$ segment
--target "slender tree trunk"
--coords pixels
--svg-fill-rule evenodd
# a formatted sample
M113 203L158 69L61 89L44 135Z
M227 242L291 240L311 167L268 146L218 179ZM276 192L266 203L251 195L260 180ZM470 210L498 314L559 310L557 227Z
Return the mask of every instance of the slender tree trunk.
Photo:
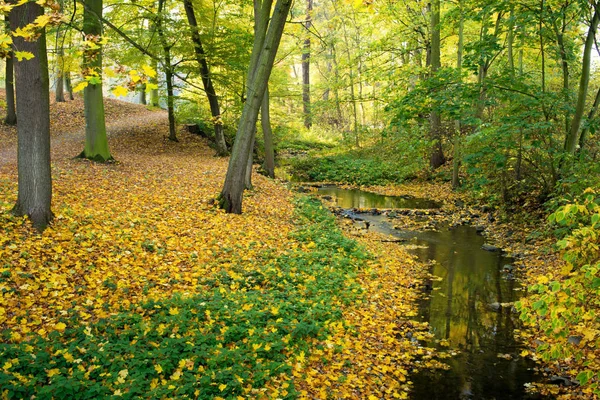
M571 154L575 154L580 137L579 133L587 96L590 77L591 54L595 41L595 36L600 20L600 15L597 10L594 13L588 32L584 48L581 77L579 86L578 97L575 111L565 145L565 151Z
M65 102L64 91L64 83L63 72L65 68L64 57L64 47L63 49L64 41L61 26L60 24L57 28L56 37L56 58L55 91L55 102ZM62 12L64 8L64 0L59 0L59 4Z
M304 46L302 56L302 66L303 88L303 101L304 123L305 128L309 130L312 126L311 109L311 103L310 94L311 90L310 81L310 69L311 45L310 30L312 26L312 20L313 0L306 0L306 20L305 24L306 32L306 38L304 42Z
M557 25L555 20L552 21L560 56L563 76L563 97L566 105L570 102L570 98L569 67L566 49L564 39L564 35L566 28L566 14L563 18L563 23L560 29ZM570 117L568 109L565 112L565 133L568 134L570 127Z
M192 41L194 45L195 56L200 68L203 85L208 98L209 103L213 120L215 136L215 142L217 150L217 155L224 156L228 154L228 151L223 131L223 124L221 118L221 114L219 102L211 77L206 55L200 38L198 26L192 2L191 0L183 0L185 10L188 22L190 26Z
M146 86L146 84L144 84L140 86L139 98L140 104L145 105L147 105Z
M15 105L14 73L14 55L12 51L6 56L6 60L5 71L7 113L4 122L8 125L16 125L17 121L17 117ZM10 32L10 25L9 16L6 16L5 19L6 29Z
M53 217L51 210L52 188L50 156L49 82L45 31L43 29L36 41L26 41L21 37L14 37L14 45L21 51L27 51L33 54L34 58L15 63L15 81L17 88L17 108L19 123L17 128L18 140L18 198L12 213L19 216L28 215L37 230L43 231L51 221ZM13 9L10 15L10 24L13 31L33 22L36 18L44 13L43 8L34 2L28 2Z
M106 130L103 97L102 82L95 84L89 84L84 90L84 103L86 126L86 137L84 150L79 157L99 162L105 162L112 159L109 149ZM85 35L93 37L101 37L102 33L102 24L99 18L102 14L103 4L103 0L85 0L84 5L84 11L83 30ZM84 55L84 67L102 76L102 47L100 43L97 43L98 49L86 51Z
M460 182L461 146L461 124L460 120L456 120L455 123L454 147L453 162L452 185L453 189L459 188L461 184ZM459 25L457 53L457 62L456 67L462 81L462 64L463 58L464 36L464 19L461 0L458 4L460 14L459 19Z
M71 80L70 73L69 71L64 71L65 90L69 93L69 96L70 100L74 100L74 96L72 86Z
M260 107L264 99L264 95L266 90L288 14L292 4L292 0L277 0L271 21L268 25L268 30L263 44L258 51L257 40L261 39L256 35L249 71L247 99L244 106L234 145L230 159L226 179L220 197L220 206L230 213L241 214L244 186L244 180ZM270 1L266 0L262 2L264 10L267 3L270 11Z
M598 108L600 105L600 88L596 93L595 99L592 108L591 108L587 118L588 121L592 121L596 115ZM582 131L580 136L579 143L579 147L578 151L582 151L586 142L589 131L589 127L587 125Z
M514 74L515 67L514 58L514 51L513 53L514 46L514 30L515 26L514 19L515 17L514 12L514 8L515 7L511 6L509 17L509 25L507 35L507 51L508 63L509 69L511 74Z
M441 66L441 46L440 23L440 0L433 0L431 4L431 71L433 75L438 71ZM441 139L441 115L433 109L430 115L430 139L433 143L433 148L430 157L430 165L432 169L436 169L443 165L446 160L443 151Z
M65 102L64 89L64 79L63 75L64 63L63 58L64 60L64 52L57 37L57 45L60 46L57 50L57 61L56 59L57 64L56 68L55 85L55 102Z
M248 158L245 174L244 184L244 188L247 190L251 190L253 189L252 180L252 176L253 168L252 170L253 163L254 149L256 137L256 131L253 137L252 142L250 148L250 152Z
M159 83L158 78L158 74L155 75L157 76L150 78L150 84L151 82L154 86L155 85L153 89L151 89L149 99L150 97L149 104L150 106L155 107L159 107L159 92L158 85ZM155 59L153 65L155 71L158 71L158 63Z
M263 167L270 178L275 178L275 157L274 152L273 137L270 119L270 101L269 90L267 86L261 108L261 122L263 133L264 142L265 158Z
M159 0L158 7L158 11L159 17L156 23L156 27L163 50L166 86L167 86L167 106L169 126L169 134L168 139L175 142L178 142L176 131L176 126L174 104L173 69L171 58L171 45L168 44L167 39L164 33L163 24L163 13L166 0Z

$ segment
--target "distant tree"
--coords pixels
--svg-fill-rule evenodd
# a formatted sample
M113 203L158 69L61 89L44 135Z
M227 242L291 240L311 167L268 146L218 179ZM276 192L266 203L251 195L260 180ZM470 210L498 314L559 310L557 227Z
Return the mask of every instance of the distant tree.
M302 68L303 90L303 101L304 123L305 128L310 129L312 125L311 114L311 102L310 95L311 91L310 76L311 41L310 34L310 30L312 26L312 20L313 0L306 0L306 19L305 23L306 33L305 31L306 37L302 54Z
M15 77L18 125L17 127L18 141L18 196L16 204L13 209L13 213L18 216L28 216L37 230L43 231L51 221L53 217L51 209L52 186L50 158L49 81L45 31L43 28L36 39L19 37L14 37L14 45L20 52L30 52L34 56L30 60L24 59L15 63ZM44 13L43 7L34 2L27 2L22 5L15 7L10 14L10 24L13 31L29 24Z
M221 119L221 114L219 100L214 86L205 52L202 43L192 1L193 0L183 0L185 10L191 33L192 42L194 46L194 53L200 69L200 73L205 91L207 96L212 115L215 135L215 142L218 156L222 156L227 155L228 151L223 131L223 123Z

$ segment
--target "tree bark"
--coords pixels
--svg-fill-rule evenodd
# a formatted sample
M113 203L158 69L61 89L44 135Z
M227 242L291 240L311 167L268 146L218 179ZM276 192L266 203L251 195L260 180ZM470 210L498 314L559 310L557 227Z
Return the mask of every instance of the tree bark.
M7 111L6 116L4 122L8 125L16 125L17 121L17 117L15 105L14 73L14 55L12 51L11 51L6 58L5 72L6 80L6 95ZM10 30L10 26L9 16L5 16L5 22L7 30Z
M28 51L35 56L30 60L23 60L15 63L15 82L17 89L17 110L19 121L17 128L18 140L18 198L12 213L19 216L27 215L38 230L43 231L54 217L51 210L52 188L50 153L49 83L45 30L42 30L40 36L34 41L26 41L21 37L14 37L14 45L21 51ZM34 2L28 2L13 9L10 15L10 24L13 31L30 23L45 12L43 8Z
M434 76L441 66L441 46L440 23L440 0L433 0L431 4L431 71ZM446 161L443 151L441 140L441 115L433 109L430 115L430 139L433 143L433 148L430 157L430 165L432 169L436 169L443 165Z
M228 154L228 151L223 130L219 101L210 73L210 71L200 36L197 22L192 2L191 0L183 0L185 10L188 22L190 26L192 41L194 45L194 50L197 61L200 67L200 71L203 84L208 99L214 126L216 150L218 156L224 156Z
M305 24L306 34L302 56L302 67L303 89L303 101L304 123L305 128L309 130L312 126L311 109L311 98L310 94L311 90L310 81L310 69L311 45L310 30L312 26L312 20L313 0L306 0L306 20Z
M252 62L249 69L247 95L230 160L224 185L220 197L220 206L229 213L241 214L244 186L244 179L252 144L260 107L262 103L288 14L292 4L292 0L277 0L271 21L268 25L268 30L262 46L258 46L259 35L255 36L255 44L251 58ZM266 0L263 4L263 10L270 1Z
M570 154L575 154L580 137L579 133L587 96L590 77L591 52L595 41L595 36L600 20L600 15L596 9L593 15L588 32L584 48L581 77L579 86L578 97L575 111L565 143L565 151Z
M98 162L105 162L113 159L110 153L108 144L105 121L105 115L103 97L102 82L95 84L89 84L84 90L84 107L86 126L86 137L84 150L79 157L89 159ZM103 0L85 0L84 4L83 19L83 31L86 36L92 38L101 37L102 33L102 24L99 17L102 15L103 4ZM102 46L98 42L99 49L85 51L83 65L88 74L95 73L102 77Z
M55 102L65 102L64 91L64 83L63 72L65 68L64 59L64 50L63 46L64 44L63 35L61 29L61 25L57 26L56 39L56 63L55 86ZM61 11L64 11L64 0L59 0L59 3Z
M590 110L587 118L588 122L593 120L595 118L598 108L600 104L600 88L596 93L595 99L592 107ZM579 143L579 147L578 151L582 151L585 145L589 131L589 126L586 126L582 131L580 136Z
M263 167L267 174L270 178L275 178L275 161L274 152L273 137L270 119L270 101L269 90L267 86L261 108L261 122L263 133L265 158Z

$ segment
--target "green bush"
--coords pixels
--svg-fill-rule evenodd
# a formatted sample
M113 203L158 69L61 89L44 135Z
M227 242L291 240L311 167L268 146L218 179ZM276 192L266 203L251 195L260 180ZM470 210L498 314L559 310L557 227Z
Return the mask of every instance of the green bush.
M545 276L541 276L536 283L529 288L530 295L516 304L521 319L526 323L542 333L543 337L539 337L535 349L540 358L546 362L568 368L568 373L577 379L586 393L600 395L600 360L586 356L590 349L596 349L600 344L600 198L593 190L589 189L584 192L583 201L563 206L549 217L551 222L566 228L564 237L556 244L563 252L566 264L562 271Z

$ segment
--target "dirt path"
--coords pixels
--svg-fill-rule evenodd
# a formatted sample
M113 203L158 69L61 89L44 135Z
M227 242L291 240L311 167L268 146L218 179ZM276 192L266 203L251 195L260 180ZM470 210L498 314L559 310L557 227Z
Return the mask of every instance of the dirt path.
M139 109L132 113L126 114L115 119L110 120L110 116L107 116L107 132L110 143L113 138L126 132L134 130L142 130L146 127L152 127L161 124L168 124L166 111L161 110L151 111L141 107L136 107ZM51 141L51 150L52 160L61 159L67 157L74 157L83 149L85 141L85 127L79 126L74 128L70 127L68 129L61 131L60 121L52 126ZM17 165L17 147L16 140L11 140L0 143L0 169ZM16 135L16 131L13 127L6 128L12 131L15 130L14 135Z

